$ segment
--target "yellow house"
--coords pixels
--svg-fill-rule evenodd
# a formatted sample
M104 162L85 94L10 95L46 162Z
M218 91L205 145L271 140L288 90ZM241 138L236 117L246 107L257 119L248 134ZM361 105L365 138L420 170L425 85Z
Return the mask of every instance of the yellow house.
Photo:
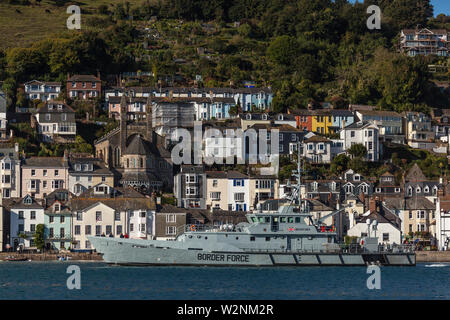
M333 118L331 114L327 112L317 112L312 118L312 132L320 134L327 134L331 133L331 130L328 128L333 126Z

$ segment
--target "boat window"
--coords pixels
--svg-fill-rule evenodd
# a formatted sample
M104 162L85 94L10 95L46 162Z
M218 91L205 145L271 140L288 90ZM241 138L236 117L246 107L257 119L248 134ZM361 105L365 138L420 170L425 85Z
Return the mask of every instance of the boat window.
M265 217L265 221L266 223L270 223L270 217Z
M264 223L264 217L258 217L259 223Z
M265 239L266 241L270 241L270 237L266 237Z
M240 237L236 237L236 240L240 239L238 238Z
M200 239L201 237L202 236L198 236L196 237Z
M286 217L280 217L280 223L286 223Z
M274 222L278 222L278 217L274 217L273 220Z
M250 239L250 241L255 241L255 237L253 236L251 236Z
M203 238L206 240L209 238L207 237Z
M257 221L258 220L254 217L251 217L252 222L256 223Z
M288 217L288 223L293 223L294 222L294 218L292 217Z
M295 217L295 223L300 223L301 219L300 221L300 217Z

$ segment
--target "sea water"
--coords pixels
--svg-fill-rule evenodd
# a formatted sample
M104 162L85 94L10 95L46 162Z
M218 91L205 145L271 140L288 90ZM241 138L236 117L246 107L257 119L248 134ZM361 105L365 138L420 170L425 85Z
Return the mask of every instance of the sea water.
M225 300L242 299L273 299L277 300L296 299L450 299L450 264L440 263L419 264L414 267L380 267L381 289L368 289L367 280L371 275L365 267L234 267L137 267L113 266L96 262L0 262L0 299L137 299L164 300L221 299ZM67 280L72 274L66 271L71 264L79 266L81 288L69 290L67 286Z

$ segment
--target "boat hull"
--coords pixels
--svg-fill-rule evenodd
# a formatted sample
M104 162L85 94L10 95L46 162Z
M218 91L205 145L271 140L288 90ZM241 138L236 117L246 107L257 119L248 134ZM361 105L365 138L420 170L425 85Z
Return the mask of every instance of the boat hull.
M91 242L99 253L103 254L103 259L107 264L128 265L155 265L160 266L164 265L195 266L306 266L362 266L373 264L396 266L414 266L416 262L415 253L364 253L360 254L342 253L290 252L258 252L236 251L222 251L188 250L183 248L137 245L131 241L111 241L107 238L92 237Z

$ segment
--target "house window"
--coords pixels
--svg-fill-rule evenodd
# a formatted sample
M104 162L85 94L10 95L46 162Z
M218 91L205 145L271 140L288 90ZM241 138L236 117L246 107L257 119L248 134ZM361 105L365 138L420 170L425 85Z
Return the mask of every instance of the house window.
M115 221L120 221L120 212L119 211L115 211L115 219L114 217Z
M242 193L234 193L234 200L237 201L244 201L244 195L246 194Z
M61 216L60 219L60 223L64 223L65 221L65 216Z
M169 223L175 223L176 221L176 215L174 214L167 214L166 217L166 222Z
M102 212L100 211L96 211L96 221L102 221Z
M101 234L102 226L101 225L97 225L96 228L96 234L95 232L96 236L100 236Z
M49 223L53 223L54 221L54 216L49 216Z
M34 224L30 224L30 230L31 232L35 232L36 228L36 225Z
M383 233L383 241L389 241L389 233Z
M146 224L141 224L140 227L140 232L145 232L146 230Z
M54 173L55 176L59 176L59 170L55 170Z
M116 228L116 235L118 235L122 234L122 226L121 225L117 225Z
M91 235L91 225L86 225L85 228L85 235Z
M134 230L134 225L132 222L130 225L130 232L133 232Z
M77 211L76 216L77 221L82 221L82 212L78 212Z
M106 228L106 235L112 234L112 226L111 225L107 225Z
M167 226L166 231L166 235L176 235L176 227L174 226Z
M36 172L33 168L31 171L31 176L35 176L36 174Z

